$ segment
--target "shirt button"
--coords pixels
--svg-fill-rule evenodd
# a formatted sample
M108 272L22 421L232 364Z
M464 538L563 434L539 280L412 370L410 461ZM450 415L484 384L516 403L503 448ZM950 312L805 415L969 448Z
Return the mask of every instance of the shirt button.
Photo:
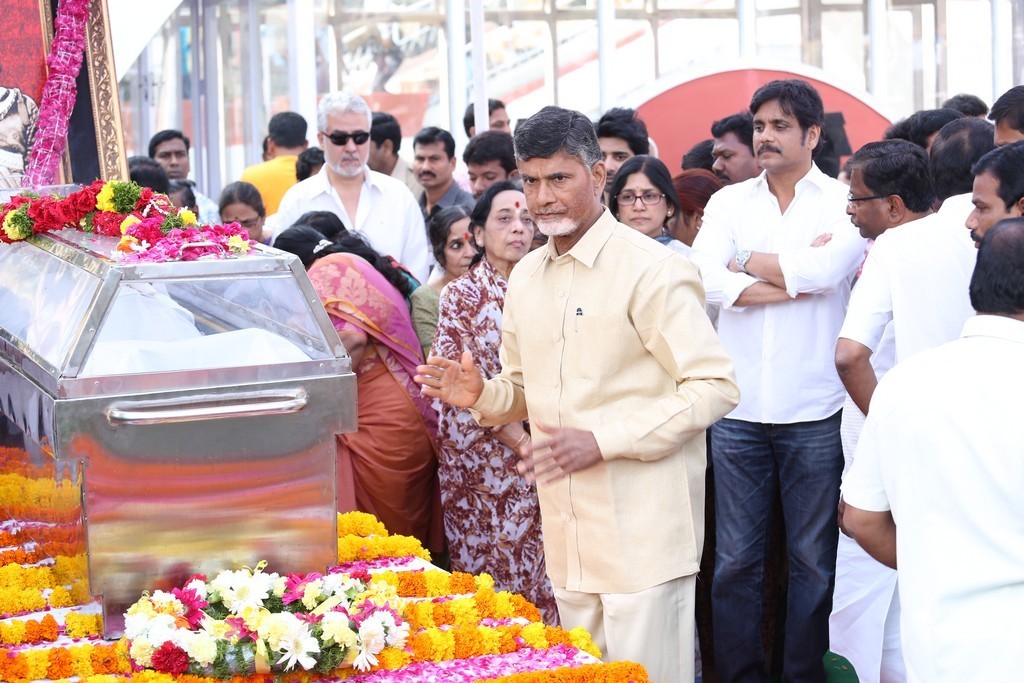
M572 518L570 515L566 514L563 518L565 522L565 523L570 524L572 523Z
M558 296L559 298L563 298L565 295L564 289L563 291L558 291Z

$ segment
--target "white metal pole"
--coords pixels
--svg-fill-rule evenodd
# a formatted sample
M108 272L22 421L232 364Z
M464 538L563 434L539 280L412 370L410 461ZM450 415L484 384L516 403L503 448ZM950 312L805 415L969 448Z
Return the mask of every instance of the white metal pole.
M756 0L737 0L737 13L739 33L739 50L741 58L748 59L756 56Z
M462 139L461 126L462 114L466 105L467 80L466 57L466 7L465 0L448 0L446 22L447 26L448 84L448 103L450 132L458 139Z
M308 135L315 143L316 135L317 83L314 0L288 0L289 36L289 74L290 78L289 91L292 110L300 114L315 125L309 126Z
M867 0L868 56L867 90L879 100L887 101L887 71L889 67L887 63L888 46L887 23L886 19L887 9L887 0Z
M473 93L475 133L478 134L489 129L489 119L487 90L486 53L484 47L484 9L482 0L470 0L470 12L471 44L473 71Z
M609 89L608 67L614 57L614 36L615 0L598 0L597 12L598 32L599 109L601 113L605 112L610 106L611 99Z

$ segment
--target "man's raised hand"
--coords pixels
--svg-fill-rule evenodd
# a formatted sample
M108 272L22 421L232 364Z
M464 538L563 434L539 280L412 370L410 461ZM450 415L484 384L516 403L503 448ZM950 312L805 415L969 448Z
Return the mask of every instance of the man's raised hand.
M418 366L414 380L421 385L422 393L426 396L439 399L448 404L460 407L471 407L479 398L483 389L483 377L474 364L472 353L467 350L462 353L460 362L433 356L427 359L427 364Z

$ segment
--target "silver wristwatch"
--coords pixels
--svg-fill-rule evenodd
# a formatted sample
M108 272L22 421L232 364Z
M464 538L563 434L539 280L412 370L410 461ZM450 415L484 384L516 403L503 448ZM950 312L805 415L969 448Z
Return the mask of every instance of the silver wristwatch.
M735 258L735 262L740 271L744 273L747 273L746 267L745 267L751 256L751 250L740 250L737 254Z

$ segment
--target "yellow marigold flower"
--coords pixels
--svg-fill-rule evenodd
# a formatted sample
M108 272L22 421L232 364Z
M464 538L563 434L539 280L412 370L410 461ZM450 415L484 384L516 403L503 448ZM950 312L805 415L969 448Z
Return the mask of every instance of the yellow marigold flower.
M599 659L602 657L602 653L594 643L589 633L583 627L576 627L569 631L570 637L574 646L581 650L590 654Z
M545 633L545 624L535 622L523 627L521 635L524 641L531 647L535 649L547 649L548 645Z
M70 593L62 586L57 586L52 592L49 598L49 605L54 608L70 607L74 605Z
M408 665L412 659L410 654L401 649L389 647L381 651L377 656L379 667L386 670L394 670L402 668Z
M102 616L98 614L82 614L74 612L70 612L65 615L65 631L68 636L75 638L82 638L90 636L98 635L102 629Z
M337 520L339 538L349 535L366 537L374 535L379 536L388 536L389 534L384 525L371 514L362 512L349 512L347 513L339 513Z
M178 216L184 224L189 225L194 225L198 223L197 217L191 210L187 209L182 209L178 211Z
M126 233L129 227L137 223L141 223L141 219L130 213L120 224L120 231L123 236Z
M96 199L97 203L97 209L101 211L114 212L115 208L113 201L114 195L114 187L113 182L107 182L98 194Z

